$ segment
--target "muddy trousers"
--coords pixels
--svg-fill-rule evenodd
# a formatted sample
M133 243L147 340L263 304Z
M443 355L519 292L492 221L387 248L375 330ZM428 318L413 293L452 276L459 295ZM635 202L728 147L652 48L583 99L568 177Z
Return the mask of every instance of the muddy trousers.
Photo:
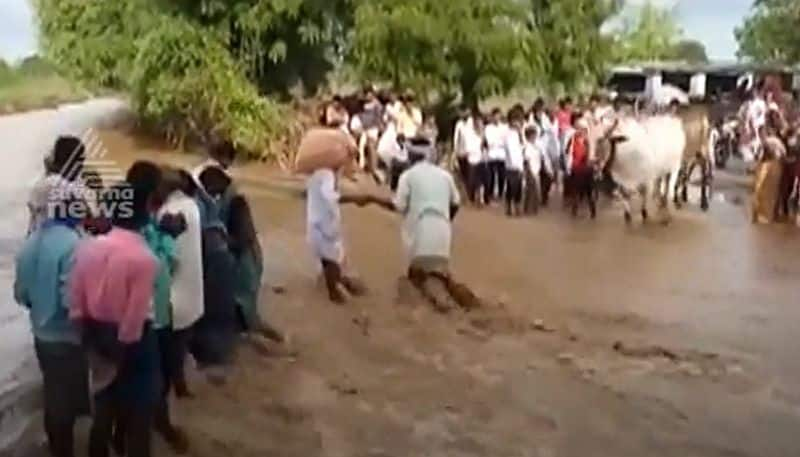
M502 200L505 194L506 182L506 168L504 160L492 160L488 162L489 171L488 176L488 180L485 191L489 197L490 202L496 198Z

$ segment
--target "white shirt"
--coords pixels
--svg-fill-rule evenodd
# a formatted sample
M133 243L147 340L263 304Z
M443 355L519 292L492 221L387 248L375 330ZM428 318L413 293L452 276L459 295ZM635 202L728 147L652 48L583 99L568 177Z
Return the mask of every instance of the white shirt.
M171 294L173 328L177 330L186 329L195 323L204 314L204 302L201 223L199 209L195 200L180 191L175 191L169 196L157 215L159 219L166 214L182 214L186 222L186 230L175 239L177 265L172 277Z
M39 228L49 218L53 216L53 212L63 210L58 206L72 199L80 199L86 201L92 214L97 214L96 202L97 198L94 191L85 186L81 180L70 181L58 174L48 174L41 179L34 185L28 200L28 206L30 213L28 235Z
M751 125L755 129L756 133L760 127L766 125L767 105L764 99L760 98L756 98L749 103L748 108L748 119Z
M467 157L468 163L472 165L476 165L484 160L483 140L483 136L481 132L475 128L474 123L470 122L462 131L464 147Z
M488 148L488 159L494 161L504 161L506 156L505 145L506 136L509 128L507 124L503 123L497 124L490 124L486 126L484 134Z
M398 143L397 138L398 137L396 125L394 122L390 122L381 136L377 146L377 153L387 166L391 163L392 159L402 161L407 161L407 151Z
M340 195L336 187L336 177L334 171L324 168L314 172L307 180L307 240L315 256L321 260L330 260L336 262L341 262L344 256L341 229L341 219L339 203Z
M538 177L542 169L543 164L546 172L552 175L552 164L547 154L544 153L540 145L536 142L525 141L524 150L524 155L528 165L528 169L534 177Z
M460 204L460 197L452 175L441 167L425 161L420 161L402 174L399 180L398 189L394 198L394 204L398 211L405 215L402 236L410 261L419 256L433 256L449 259L451 240L450 206Z
M468 124L470 123L470 119L459 119L456 123L453 138L454 151L457 157L463 157L467 156L466 146L464 142L464 129L468 128Z
M506 135L505 147L506 155L506 167L508 170L523 171L525 158L524 153L524 144L522 134L518 131L514 129L509 129Z

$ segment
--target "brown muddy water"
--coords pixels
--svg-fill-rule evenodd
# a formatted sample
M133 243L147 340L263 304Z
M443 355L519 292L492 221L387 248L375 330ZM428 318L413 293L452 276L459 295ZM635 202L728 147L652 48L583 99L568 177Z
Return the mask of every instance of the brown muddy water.
M177 402L177 419L192 438L191 456L308 456L375 457L425 456L792 457L800 455L800 386L798 229L788 226L752 226L744 205L730 204L746 196L746 179L735 173L718 173L719 190L728 202L714 201L710 213L702 214L696 204L674 214L673 224L624 225L620 209L608 203L596 221L568 218L558 202L538 217L512 220L503 217L499 208L465 210L455 221L453 263L457 278L471 285L487 303L486 310L438 315L408 293L399 278L404 270L398 217L374 208L346 208L343 213L349 262L371 288L368 296L341 307L327 303L304 240L304 204L297 194L303 183L262 165L237 167L238 181L252 200L267 263L261 309L266 317L286 332L296 357L269 357L244 344L230 383L216 388L197 375L193 380L195 399ZM123 165L138 157L185 164L199 161L116 131L100 134L113 159ZM159 444L159 455L171 455Z

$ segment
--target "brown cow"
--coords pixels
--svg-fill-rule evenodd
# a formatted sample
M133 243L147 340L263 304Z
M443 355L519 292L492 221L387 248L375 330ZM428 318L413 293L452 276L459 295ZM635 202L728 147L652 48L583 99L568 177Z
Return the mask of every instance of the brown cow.
M674 191L674 204L679 207L688 201L688 184L695 170L699 168L701 175L701 207L705 212L709 207L709 199L712 179L713 147L710 143L711 128L710 119L710 106L705 103L693 103L687 106L678 109L678 116L682 119L687 141L680 173Z

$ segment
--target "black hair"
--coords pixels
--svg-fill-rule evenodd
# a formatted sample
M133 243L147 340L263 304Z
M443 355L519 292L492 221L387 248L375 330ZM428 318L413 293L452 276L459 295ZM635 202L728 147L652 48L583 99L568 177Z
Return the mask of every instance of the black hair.
M494 108L491 113L492 116L502 115L502 110L499 108Z
M337 94L332 97L332 101L335 102L339 103L342 102L342 96L338 94Z
M221 162L227 162L231 163L235 160L237 153L235 145L230 141L222 139L217 139L212 142L209 148L209 152L211 157Z
M600 101L600 95L595 93L591 95L589 101L599 103Z
M534 110L540 110L544 108L545 104L545 102L543 98L542 97L538 97L535 101L533 106Z
M507 118L508 122L524 121L525 117L525 109L521 104L517 104L512 107L507 114Z
M84 167L83 171L81 176L84 183L88 188L96 192L101 192L104 188L104 183L102 178L98 172L93 168Z
M129 230L138 231L148 223L150 219L149 209L148 204L150 195L142 188L138 188L127 182L121 182L106 190L101 197L101 205L106 213L105 216L109 217L113 226Z
M583 113L579 111L576 111L571 114L571 123L574 127L583 116Z
M231 183L231 179L224 170L218 167L208 167L199 175L199 181L209 195L215 196L223 194L227 190Z
M531 125L531 126L526 127L524 131L524 135L526 139L532 137L536 136L538 134L538 130L535 126Z
M78 178L81 174L85 160L86 149L84 144L79 138L72 136L60 136L55 142L53 150L52 166L51 170L58 173L68 180L73 181Z
M156 191L153 195L153 203L159 207L164 204L171 194L178 190L182 190L183 185L183 181L178 169L170 168L165 168L163 171L162 178Z
M177 173L180 180L180 190L185 194L190 197L194 197L197 193L198 187L196 182L189 172L183 169L178 169Z
M161 168L155 163L148 161L136 161L128 170L125 180L130 186L140 190L148 197L155 192L161 183L163 173Z

